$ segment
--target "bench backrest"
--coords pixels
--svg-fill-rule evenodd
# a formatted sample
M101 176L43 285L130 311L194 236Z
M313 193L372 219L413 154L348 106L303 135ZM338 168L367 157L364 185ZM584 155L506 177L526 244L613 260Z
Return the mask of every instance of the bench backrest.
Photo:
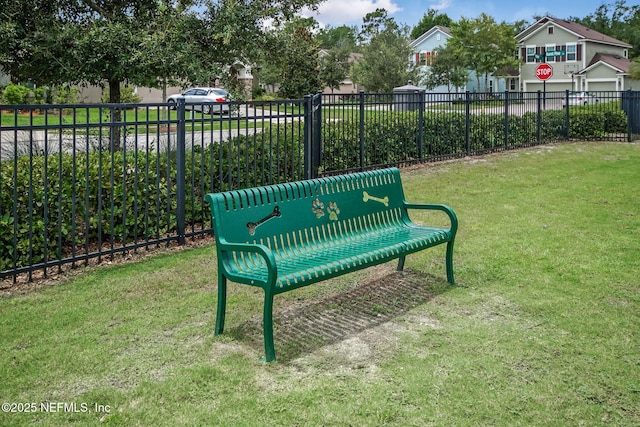
M372 171L238 190L206 194L206 200L210 203L216 240L237 243L261 243L280 247L320 238L325 239L337 234L356 232L364 228L374 228L385 223L404 220L406 213L402 208L404 196L398 168Z

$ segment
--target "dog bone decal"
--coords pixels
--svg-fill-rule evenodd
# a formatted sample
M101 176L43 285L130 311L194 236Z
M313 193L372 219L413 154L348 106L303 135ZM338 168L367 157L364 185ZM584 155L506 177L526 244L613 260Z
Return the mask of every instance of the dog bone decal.
M385 198L380 198L369 195L366 191L363 191L363 201L366 202L370 200L377 201L384 204L386 206L388 206L389 202L389 200L388 196L383 197Z
M255 229L260 225L272 218L281 216L281 214L278 206L275 206L273 212L264 218L260 220L257 222L251 222L247 223L247 226L249 230L249 235L254 235L255 233Z

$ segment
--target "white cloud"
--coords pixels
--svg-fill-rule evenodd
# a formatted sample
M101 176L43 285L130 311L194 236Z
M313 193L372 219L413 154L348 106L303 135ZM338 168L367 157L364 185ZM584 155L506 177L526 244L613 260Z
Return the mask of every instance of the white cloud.
M451 6L452 0L440 0L436 2L431 2L430 1L428 9L433 9L437 11L440 11L448 9Z
M402 10L393 0L357 0L353 1L337 0L327 0L319 5L317 12L311 11L307 9L302 12L302 16L313 17L321 24L334 26L347 25L356 25L362 23L362 18L368 13L373 12L379 8L385 9L390 17L391 15Z

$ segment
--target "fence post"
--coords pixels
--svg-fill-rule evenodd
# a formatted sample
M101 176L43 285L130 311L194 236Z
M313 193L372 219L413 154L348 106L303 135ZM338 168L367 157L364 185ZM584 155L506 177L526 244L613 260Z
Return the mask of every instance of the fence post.
M312 105L311 101L312 97L311 95L304 95L304 136L303 140L304 146L304 172L303 170L304 179L307 180L312 178L312 153L313 149L312 144L313 137L312 136L312 130L313 126L312 121Z
M622 93L621 107L627 116L627 141L631 143L634 139L634 136L640 133L640 92L629 89Z
M313 148L312 155L312 177L317 179L322 160L322 91L318 91L312 99L312 110L313 118L312 122L313 126L312 133Z
M426 91L421 89L419 92L419 96L420 100L418 108L418 158L423 161L423 151L424 137L423 133L424 127L424 114L426 98Z
M470 155L470 125L471 127L470 120L470 92L466 90L465 97L465 149L466 155Z
M566 138L568 139L570 138L570 134L569 109L569 90L565 90L565 120Z
M176 167L176 213L178 244L185 245L185 228L186 190L185 186L186 178L186 157L185 142L186 138L185 99L182 97L178 99L177 108L177 128Z
M542 109L542 93L539 89L537 92L537 126L536 133L537 143L539 144L541 141Z
M626 113L627 117L627 142L632 142L632 130L633 122L632 113L630 105L631 101L631 90L621 93L621 106L622 110Z
M364 142L365 124L365 112L364 108L365 102L365 95L363 89L359 93L359 102L360 106L359 111L359 142L360 148L359 152L360 152L359 158L360 166L360 171L364 171L364 152L365 146Z
M322 108L322 92L319 92L314 95L304 95L304 155L304 179L308 179L317 178L319 169L321 165L321 157L322 151L321 144L322 122L321 110Z
M505 89L504 95L505 93L505 101L504 122L504 143L505 149L508 149L509 124L509 91Z

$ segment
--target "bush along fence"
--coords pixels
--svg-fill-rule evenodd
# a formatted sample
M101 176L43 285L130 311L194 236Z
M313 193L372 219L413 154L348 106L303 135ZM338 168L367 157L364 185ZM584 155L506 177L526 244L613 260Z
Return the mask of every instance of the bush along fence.
M320 167L323 173L337 173L389 165L398 165L472 155L569 139L626 141L638 138L638 131L631 128L627 112L639 105L638 92L598 92L596 98L586 105L573 100L568 92L541 93L427 94L419 92L414 94L400 94L382 95L361 93L353 95L324 95L322 105L323 123L322 127L323 157Z
M181 244L212 232L204 194L380 167L446 159L570 139L631 140L638 136L638 93L606 92L597 94L597 102L577 106L567 93L433 94L418 93L396 94L309 95L300 100L230 103L226 113L201 115L202 105L186 105L182 100L173 111L167 104L31 105L0 105L0 278L16 281L22 274L28 281L68 266L72 267L166 245Z

